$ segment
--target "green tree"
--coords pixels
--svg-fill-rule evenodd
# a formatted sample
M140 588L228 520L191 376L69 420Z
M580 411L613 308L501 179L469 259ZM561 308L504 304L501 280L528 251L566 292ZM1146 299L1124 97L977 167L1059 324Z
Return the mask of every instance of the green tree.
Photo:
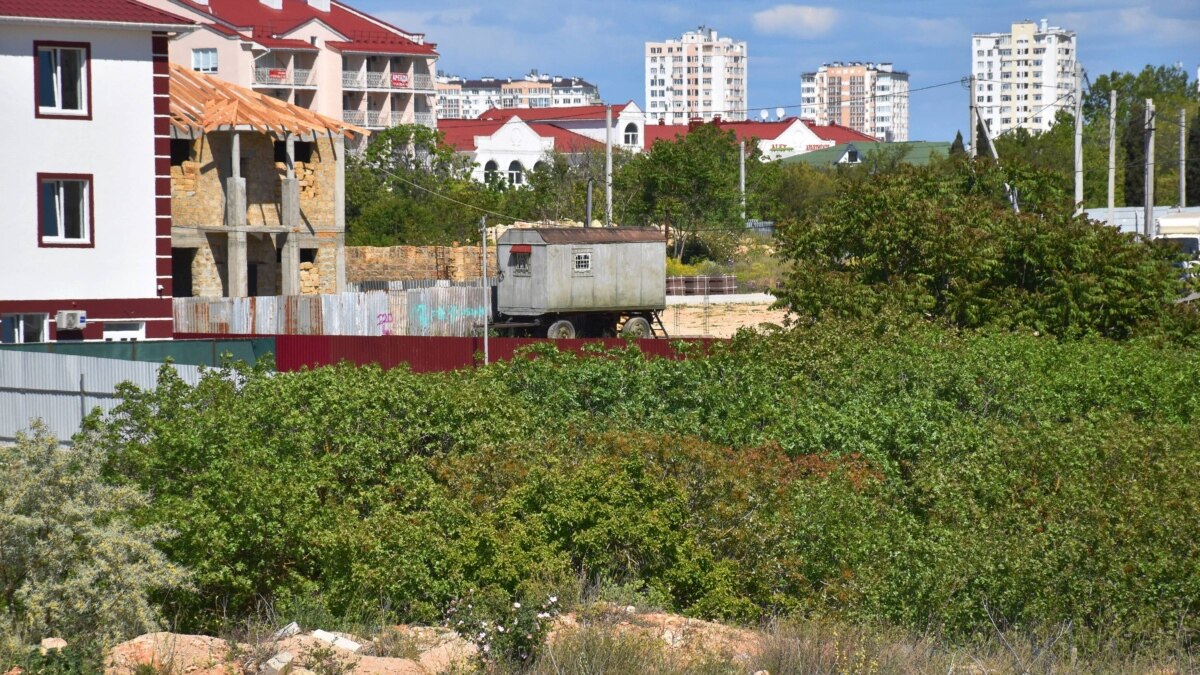
M1158 321L1183 290L1166 248L1137 242L1109 227L1072 216L1065 179L1019 165L999 165L975 161L952 163L950 172L924 168L893 172L839 195L816 214L784 230L781 252L793 264L779 300L801 317L871 316L890 308L966 327L1026 327L1057 335L1100 334L1116 338L1131 336L1141 323ZM1005 196L1009 186L1020 195L1022 211L1014 214Z
M967 153L966 152L963 137L961 131L958 131L952 144L948 155L953 158L958 157L965 157Z
M155 546L172 534L162 525L139 525L135 515L150 502L147 495L132 487L107 484L100 475L107 456L90 433L78 435L72 448L61 448L40 422L27 434L19 435L15 446L0 446L0 639L7 634L29 644L50 636L63 636L72 642L108 645L160 627L160 612L151 599L151 592L183 588L189 579L185 570L169 561Z

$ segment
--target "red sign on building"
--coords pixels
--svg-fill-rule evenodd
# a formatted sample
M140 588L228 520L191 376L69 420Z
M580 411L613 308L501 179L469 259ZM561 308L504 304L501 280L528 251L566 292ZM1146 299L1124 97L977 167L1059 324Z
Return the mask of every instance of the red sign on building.
M282 81L287 79L287 68L273 68L268 70L268 74L269 78L273 80L278 80Z
M399 88L410 88L410 76L406 73L393 73L391 76L391 81L392 87Z

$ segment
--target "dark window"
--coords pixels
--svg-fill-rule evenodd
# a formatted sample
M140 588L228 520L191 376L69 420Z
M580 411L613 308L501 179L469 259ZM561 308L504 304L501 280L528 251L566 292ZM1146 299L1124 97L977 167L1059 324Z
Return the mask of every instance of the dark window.
M300 248L300 263L315 263L317 253L317 249L313 248Z
M302 163L309 163L312 159L314 143L310 142L296 141L294 145L295 161ZM286 163L287 159L287 145L286 141L274 141L274 161L277 163Z
M170 144L171 166L179 166L192 158L192 148L193 144L191 139L171 139Z
M92 200L90 175L71 175L39 174L39 244L43 246L67 246L90 245L92 241Z

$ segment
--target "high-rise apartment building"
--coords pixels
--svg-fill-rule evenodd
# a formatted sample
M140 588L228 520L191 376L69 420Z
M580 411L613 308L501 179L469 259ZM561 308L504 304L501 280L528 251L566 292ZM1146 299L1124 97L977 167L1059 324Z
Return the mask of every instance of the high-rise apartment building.
M973 94L979 115L985 122L992 138L1017 127L1036 132L1050 129L1058 110L1072 105L1071 95L1076 86L1075 66L1077 60L1076 33L1049 25L1044 18L1039 24L1032 21L1015 22L1008 33L974 33L971 47L972 71L976 81Z
M577 77L566 77L540 74L536 69L521 78L502 78L486 77L479 79L466 79L455 76L439 75L436 84L438 95L438 119L471 119L492 108L551 108L596 105L601 102L597 86Z
M839 124L886 142L908 142L909 113L908 100L909 85L907 73L894 70L892 63L833 62L821 65L817 71L802 74L801 94L802 100L801 118L814 120L818 125Z
M716 117L728 120L745 120L747 116L748 95L747 64L747 42L719 36L716 30L701 26L697 30L684 33L680 39L670 39L664 42L647 42L645 46L645 74L646 112L650 120L663 120L669 123L682 123L692 119L711 120Z

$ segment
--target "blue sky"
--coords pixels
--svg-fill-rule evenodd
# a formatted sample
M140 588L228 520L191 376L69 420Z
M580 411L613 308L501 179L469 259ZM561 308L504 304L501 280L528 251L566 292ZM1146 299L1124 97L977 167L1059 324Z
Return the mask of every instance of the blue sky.
M825 5L747 0L699 0L660 2L649 0L486 0L434 0L417 9L417 3L392 0L346 0L351 4L407 30L423 32L440 47L439 69L463 76L518 76L535 67L544 73L581 76L599 85L603 98L616 103L632 99L644 108L644 41L669 39L703 24L748 44L750 107L798 106L800 73L832 60L889 61L908 73L913 90L969 76L971 32L1007 31L1014 20L1047 18L1051 24L1078 32L1080 60L1091 78L1116 70L1140 70L1145 64L1183 64L1193 80L1200 61L1200 0L1024 0L1009 2L979 2L975 0L893 0L889 2L843 2ZM968 118L965 88L954 85L911 94L910 139L950 141Z

